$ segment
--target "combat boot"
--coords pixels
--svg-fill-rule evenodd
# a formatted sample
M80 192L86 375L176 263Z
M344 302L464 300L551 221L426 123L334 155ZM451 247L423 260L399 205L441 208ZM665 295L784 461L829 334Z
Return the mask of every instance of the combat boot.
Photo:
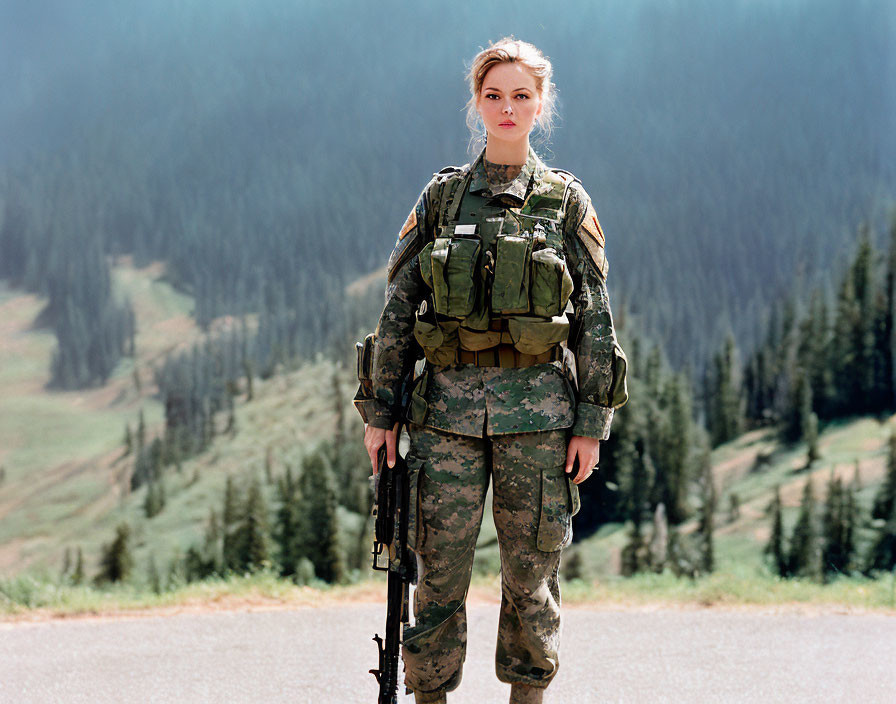
M446 704L446 692L433 692L427 693L414 691L415 700L415 704Z
M519 683L511 684L510 704L542 704L545 688L535 687Z

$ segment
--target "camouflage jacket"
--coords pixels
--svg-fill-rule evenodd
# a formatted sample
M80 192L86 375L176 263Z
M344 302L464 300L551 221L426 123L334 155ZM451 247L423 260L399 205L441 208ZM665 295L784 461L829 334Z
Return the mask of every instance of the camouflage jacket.
M424 425L452 433L473 436L572 428L573 435L608 439L614 410L627 402L625 356L616 338L606 283L607 263L603 249L604 237L588 195L578 180L572 180L562 223L565 253L574 284L572 299L574 313L567 345L574 354L578 389L569 379L560 360L522 368L481 367L465 364L431 368L425 393L427 409ZM399 387L421 354L413 335L416 310L429 291L421 276L418 255L425 242L431 241L448 179L462 178L466 171L452 168L441 171L427 184L403 226L389 261L385 305L375 332L371 371L374 398L357 404L371 426L390 429L399 417ZM495 190L486 179L481 153L472 166L470 192L486 192L506 207L520 207L539 184L547 168L531 148L527 161L517 178Z

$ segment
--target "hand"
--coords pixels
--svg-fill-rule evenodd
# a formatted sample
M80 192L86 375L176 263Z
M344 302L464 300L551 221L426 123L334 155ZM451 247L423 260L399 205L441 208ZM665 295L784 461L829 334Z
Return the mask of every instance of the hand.
M387 430L380 428L376 428L369 425L365 425L365 429L364 444L370 458L372 466L373 475L377 475L378 467L377 456L380 449L384 442L386 446L387 463L390 468L394 467L396 459L396 455L398 422L396 422L392 430Z
M578 471L573 481L576 485L581 483L591 475L599 460L600 440L596 438L577 436L572 436L568 446L565 471L567 474L571 473L576 458L578 455Z

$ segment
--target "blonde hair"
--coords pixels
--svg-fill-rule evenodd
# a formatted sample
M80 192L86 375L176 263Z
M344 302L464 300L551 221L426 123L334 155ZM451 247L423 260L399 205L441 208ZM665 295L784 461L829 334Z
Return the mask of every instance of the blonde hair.
M484 126L476 106L486 75L491 68L500 63L519 63L528 69L535 79L536 89L542 99L542 112L535 122L545 139L549 138L555 113L556 86L551 80L553 71L551 62L539 49L530 43L514 38L512 35L501 39L479 52L474 58L468 72L468 83L471 95L466 107L466 123L471 133L470 147L471 151L484 144L486 136Z

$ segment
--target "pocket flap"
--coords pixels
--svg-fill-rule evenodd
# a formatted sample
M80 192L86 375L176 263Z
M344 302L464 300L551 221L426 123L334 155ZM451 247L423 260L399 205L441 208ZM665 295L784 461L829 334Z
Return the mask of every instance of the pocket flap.
M564 466L543 468L541 476L541 495L540 512L537 536L537 549L546 552L554 552L569 544L572 538L571 519L570 491L567 476L564 471Z

